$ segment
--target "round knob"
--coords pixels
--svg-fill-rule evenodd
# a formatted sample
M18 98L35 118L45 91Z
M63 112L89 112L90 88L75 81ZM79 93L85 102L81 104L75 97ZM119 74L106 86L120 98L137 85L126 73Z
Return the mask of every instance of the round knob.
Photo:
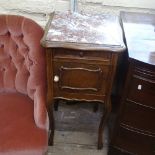
M84 55L84 53L82 51L79 53L80 57L83 57Z
M138 85L137 89L140 90L142 90L142 85Z
M59 81L59 77L60 76L56 75L54 77L54 82L58 82Z

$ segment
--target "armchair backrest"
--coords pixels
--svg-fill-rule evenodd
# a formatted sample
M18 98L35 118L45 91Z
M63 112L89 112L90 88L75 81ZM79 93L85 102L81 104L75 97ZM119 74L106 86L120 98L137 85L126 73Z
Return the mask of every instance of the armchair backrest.
M43 29L36 23L30 19L21 16L11 15L0 15L0 92L19 92L28 95L34 102L34 115L37 126L43 127L44 122L46 115L42 112L45 111L45 105L41 104L41 102L45 102L46 89L45 58L45 53L43 49L40 44L41 37L43 36ZM44 117L41 115L45 115Z
M46 81L44 80L43 80L44 76L40 76L45 72L45 61L43 49L40 45L40 40L43 34L43 29L39 26L33 21L29 19L25 18L21 16L9 15L0 15L0 91L17 91L24 94L27 94L32 98L34 92L37 85L40 85L40 82Z

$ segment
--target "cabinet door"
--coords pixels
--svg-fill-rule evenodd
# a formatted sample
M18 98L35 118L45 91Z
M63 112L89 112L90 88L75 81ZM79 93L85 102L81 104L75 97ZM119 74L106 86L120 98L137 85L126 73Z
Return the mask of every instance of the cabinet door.
M110 73L110 67L109 65L105 65L101 63L95 63L92 61L91 63L83 62L78 62L76 59L76 62L72 61L67 61L59 59L58 59L54 61L54 91L55 89L54 96L57 97L69 97L66 95L69 95L76 99L82 98L82 95L84 95L86 99L104 100L104 98L108 84L108 77ZM91 97L95 95L97 97Z

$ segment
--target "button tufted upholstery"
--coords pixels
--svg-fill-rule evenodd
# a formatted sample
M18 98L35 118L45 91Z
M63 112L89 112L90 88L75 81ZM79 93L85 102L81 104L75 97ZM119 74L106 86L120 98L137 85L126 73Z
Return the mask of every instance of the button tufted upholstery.
M41 27L33 21L27 18L21 16L11 15L0 15L0 108L0 121L6 121L9 117L9 122L7 123L0 123L0 155L2 154L13 155L17 154L24 155L42 155L45 150L47 146L47 133L49 124L46 110L45 106L46 96L46 83L45 54L44 50L40 45L40 40L43 35L43 31ZM1 128L6 129L6 132L9 127L12 130L8 130L11 138L11 134L17 136L13 136L14 140L10 140L8 136L1 136ZM28 142L25 142L25 137L27 141L28 140L27 136L31 136L31 129L35 139L31 138L30 142L31 146L27 151ZM28 134L24 133L19 136L20 130L25 127L24 132L29 132ZM22 117L27 117L25 124L21 120ZM12 102L11 109L9 109L10 106L10 102ZM26 150L26 153L22 152L22 149ZM20 141L23 145L18 145ZM13 124L12 122L16 122L17 125ZM15 146L13 143L18 141ZM16 121L10 119L16 118ZM37 140L37 135L40 140ZM13 146L15 147L13 151ZM9 151L11 153L6 153ZM29 117L30 123L28 120ZM8 123L11 125L8 126ZM7 132L4 133L7 135ZM14 139L17 137L17 140ZM10 100L6 98L10 98ZM27 112L25 115L25 111ZM16 130L16 126L18 126ZM2 146L1 141L3 144Z

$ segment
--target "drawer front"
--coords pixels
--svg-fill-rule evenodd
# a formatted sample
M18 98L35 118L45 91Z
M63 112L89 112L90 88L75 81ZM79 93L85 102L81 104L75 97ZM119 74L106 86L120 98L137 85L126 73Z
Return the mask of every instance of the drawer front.
M118 147L125 151L131 153L129 154L142 155L154 155L155 153L155 137L142 134L133 130L127 129L129 128L119 127L117 135L113 143L113 145Z
M127 96L128 100L130 100L144 105L155 109L155 81L154 81L147 79L144 78L136 75L134 75L131 80L130 83L128 94Z
M148 64L141 63L139 62L138 64L138 61L135 65L134 69L133 70L134 75L136 75L144 78L150 80L155 81L155 70L154 66L152 66Z
M78 93L80 96L80 93L85 94L89 94L100 95L104 96L106 92L106 89L108 85L108 78L110 71L110 66L106 66L102 64L93 64L82 63L72 62L68 62L61 60L55 60L54 63L54 91L55 89L54 95L55 97L59 97L63 92L65 93L69 93L73 95L74 93ZM57 76L59 80L57 82L55 79Z
M77 59L94 60L101 60L108 64L110 63L111 57L112 56L111 52L107 51L86 51L74 50L68 49L56 48L58 49L53 49L53 55L54 59L61 58Z
M143 132L154 134L155 134L155 109L148 108L137 104L129 101L126 101L125 105L124 106L123 113L121 117L121 123L126 125L137 129Z

